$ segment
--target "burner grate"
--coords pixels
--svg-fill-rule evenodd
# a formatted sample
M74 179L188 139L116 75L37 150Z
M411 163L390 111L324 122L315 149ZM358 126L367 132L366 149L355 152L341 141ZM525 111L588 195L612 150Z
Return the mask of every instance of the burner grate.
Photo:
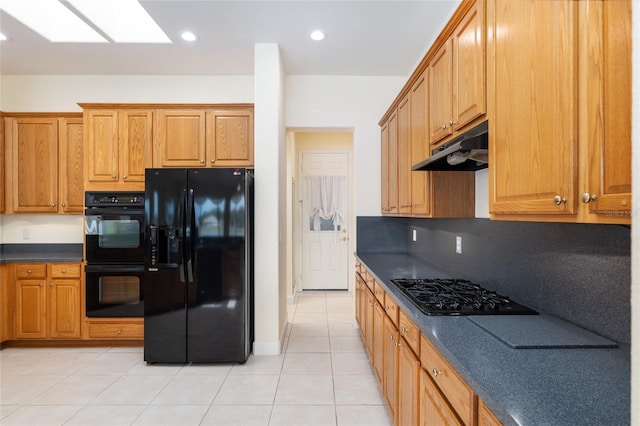
M513 301L508 297L486 289L468 280L456 279L392 279L390 281L399 289L424 313L428 315L459 315L538 314L534 310Z

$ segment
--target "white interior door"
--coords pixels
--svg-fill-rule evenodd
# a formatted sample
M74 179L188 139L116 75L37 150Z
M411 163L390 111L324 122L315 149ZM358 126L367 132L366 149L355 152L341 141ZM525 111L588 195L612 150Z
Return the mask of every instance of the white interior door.
M303 290L348 290L349 204L349 153L343 152L338 153L312 152L303 151L300 155L300 177L299 181L300 201L301 247L302 263L301 278Z

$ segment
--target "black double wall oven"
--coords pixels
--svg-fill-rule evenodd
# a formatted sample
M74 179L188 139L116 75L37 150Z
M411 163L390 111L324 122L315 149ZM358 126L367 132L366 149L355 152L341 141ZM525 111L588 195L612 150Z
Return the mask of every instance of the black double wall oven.
M85 192L85 256L86 260L85 273L86 316L95 318L126 317L144 317L143 281L144 269L144 192Z

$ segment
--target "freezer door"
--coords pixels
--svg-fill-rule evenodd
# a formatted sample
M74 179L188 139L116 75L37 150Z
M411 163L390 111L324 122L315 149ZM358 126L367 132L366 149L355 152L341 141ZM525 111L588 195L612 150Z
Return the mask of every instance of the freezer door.
M245 169L198 169L189 171L188 185L191 195L192 211L189 248L191 264L193 269L193 281L187 284L188 324L187 352L190 362L244 362L249 354L249 284L247 250L247 229Z
M187 174L186 169L146 169L145 181L145 270L143 281L145 304L144 335L144 360L150 363L159 362L187 362L187 331L186 290L184 252L184 228L186 200Z

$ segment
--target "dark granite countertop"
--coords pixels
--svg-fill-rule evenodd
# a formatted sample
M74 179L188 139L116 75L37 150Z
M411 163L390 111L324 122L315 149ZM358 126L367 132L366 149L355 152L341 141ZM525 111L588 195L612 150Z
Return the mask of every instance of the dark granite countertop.
M405 296L389 282L394 278L452 277L447 273L408 254L390 253L357 253L356 255L414 322L475 392L505 425L628 425L630 421L630 346L625 344L617 348L573 348L513 349L475 324L467 316L428 316L423 314L407 300ZM510 316L504 316L504 321L508 323Z
M0 263L46 262L83 262L83 248L82 244L4 244L0 246Z

